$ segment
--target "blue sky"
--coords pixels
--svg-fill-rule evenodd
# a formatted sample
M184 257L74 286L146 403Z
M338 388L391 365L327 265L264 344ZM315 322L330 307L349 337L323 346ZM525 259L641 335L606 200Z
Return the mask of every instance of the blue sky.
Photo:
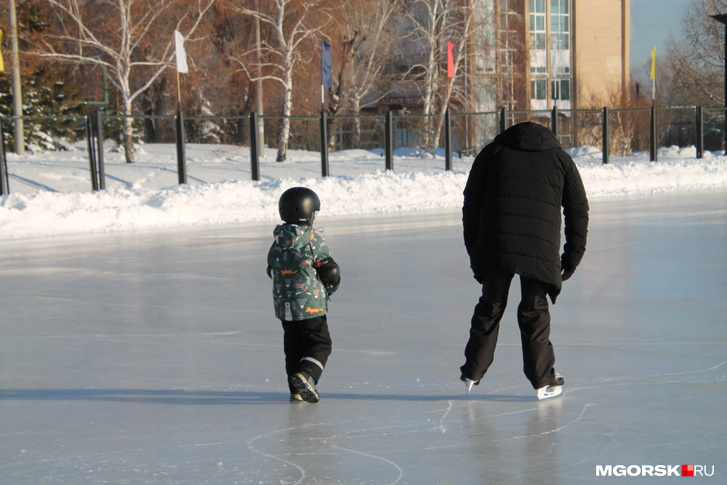
M655 44L657 48L657 57L665 54L666 40L671 32L675 38L679 38L681 34L681 20L686 6L690 3L699 0L631 0L631 40L630 61L632 70L638 70L650 60L652 50Z

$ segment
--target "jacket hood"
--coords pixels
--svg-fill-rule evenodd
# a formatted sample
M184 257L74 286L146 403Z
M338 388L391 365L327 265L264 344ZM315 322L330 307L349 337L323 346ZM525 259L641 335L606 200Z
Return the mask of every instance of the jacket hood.
M497 136L494 140L504 144L513 149L524 151L540 151L558 148L562 148L561 144L550 130L541 125L530 122L521 122L509 128Z
M286 223L278 225L274 230L273 233L278 243L282 248L287 249L299 250L308 244L314 236L313 227Z

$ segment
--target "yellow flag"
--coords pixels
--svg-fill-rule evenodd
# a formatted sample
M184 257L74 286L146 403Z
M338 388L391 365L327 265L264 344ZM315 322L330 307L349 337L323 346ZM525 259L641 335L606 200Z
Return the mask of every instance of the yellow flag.
M4 62L1 49L0 50L0 72L4 72ZM0 30L0 47L2 43L2 41L3 33L1 29Z
M654 79L655 78L656 64L656 47L655 45L651 53L652 57L652 62L651 75L650 79Z

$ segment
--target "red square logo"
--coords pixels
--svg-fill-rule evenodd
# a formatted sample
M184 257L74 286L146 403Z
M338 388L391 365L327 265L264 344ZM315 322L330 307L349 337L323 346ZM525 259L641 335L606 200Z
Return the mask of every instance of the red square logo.
M682 465L682 474L681 472L682 477L693 477L694 475L694 466L692 465Z

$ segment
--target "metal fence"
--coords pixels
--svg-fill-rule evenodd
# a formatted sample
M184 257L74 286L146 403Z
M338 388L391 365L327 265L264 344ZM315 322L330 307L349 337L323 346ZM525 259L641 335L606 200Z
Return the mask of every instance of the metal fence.
M330 151L354 149L382 149L385 155L385 169L395 171L393 153L395 149L404 147L439 148L445 150L445 169L451 169L451 155L473 156L500 132L518 122L534 121L549 127L557 136L565 148L589 145L603 151L603 163L608 163L609 156L649 151L652 162L657 160L659 146L697 147L697 157L701 158L704 150L716 151L725 149L725 108L706 108L691 106L666 106L634 109L547 110L543 111L500 111L475 113L457 113L427 116L393 112L381 115L343 116L294 116L287 119L290 124L289 149L321 152L321 176L328 175L327 156ZM179 114L163 116L124 116L96 111L83 116L22 117L26 133L36 136L36 143L47 149L61 149L66 141L87 140L92 190L104 189L103 140L115 140L120 146L122 127L125 121L131 120L135 141L176 145L180 183L186 183L185 143L222 144L250 147L252 180L259 180L258 146L278 148L278 137L285 119L281 116L183 116ZM3 142L0 146L0 196L9 193L4 146L14 147L12 124L15 117L0 118L0 126ZM440 133L438 140L430 141L434 132Z

